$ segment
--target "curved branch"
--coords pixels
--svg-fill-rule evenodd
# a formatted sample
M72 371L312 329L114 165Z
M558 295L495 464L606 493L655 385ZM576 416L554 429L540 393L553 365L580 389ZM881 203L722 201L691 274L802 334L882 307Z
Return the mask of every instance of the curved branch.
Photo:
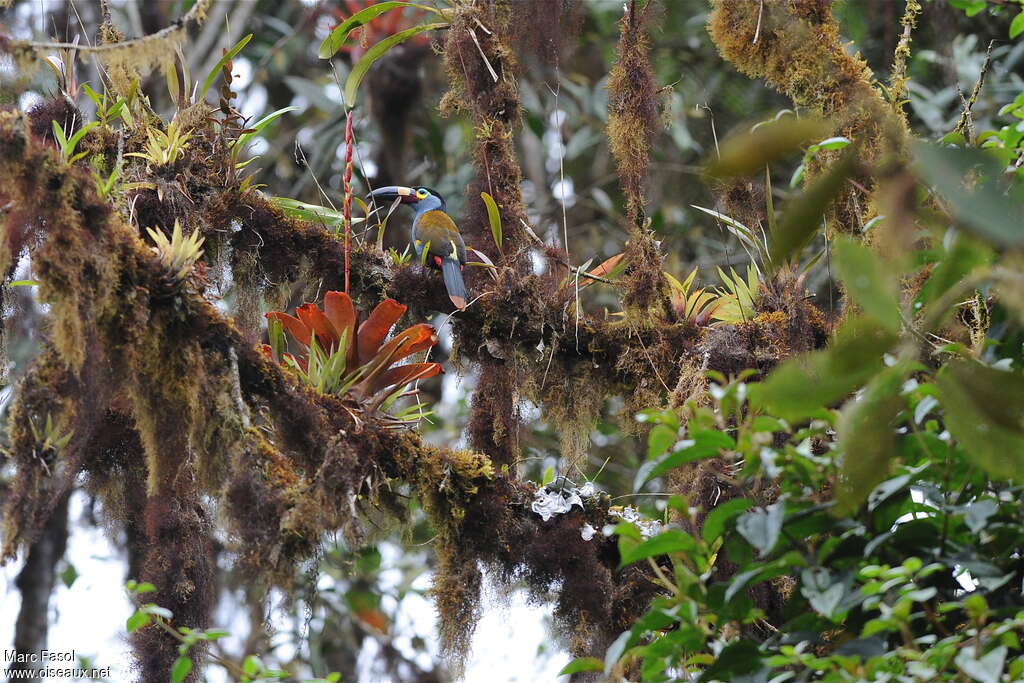
M60 42L43 42L0 39L0 51L12 54L28 50L37 52L59 50L70 50L86 53L100 54L123 50L144 48L147 44L167 39L193 22L199 24L204 21L208 10L214 0L198 0L187 13L164 28L152 34L115 43L105 43L94 45L79 44Z

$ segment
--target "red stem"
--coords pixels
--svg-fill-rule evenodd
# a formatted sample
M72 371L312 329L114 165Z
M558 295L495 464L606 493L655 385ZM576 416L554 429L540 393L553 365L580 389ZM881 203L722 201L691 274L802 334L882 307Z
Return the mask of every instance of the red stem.
M350 286L350 243L352 191L351 182L353 165L352 161L353 139L353 117L351 109L347 115L346 130L346 141L345 168L343 176L343 189L344 193L343 216L345 234L344 241L344 291L349 294Z

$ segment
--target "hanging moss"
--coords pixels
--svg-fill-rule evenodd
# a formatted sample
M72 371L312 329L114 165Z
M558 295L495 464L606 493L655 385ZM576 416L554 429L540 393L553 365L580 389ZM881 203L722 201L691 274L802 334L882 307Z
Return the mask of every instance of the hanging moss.
M625 252L627 267L619 282L623 290L623 303L628 319L637 325L648 326L658 320L664 320L667 309L667 287L661 274L663 258L647 226L645 204L645 188L648 170L650 147L659 127L659 95L655 86L646 33L651 4L631 0L625 7L623 18L619 21L620 35L615 60L608 81L608 117L607 134L626 202L626 227L629 232L629 240Z
M467 189L466 213L458 223L467 243L485 253L496 263L510 266L523 273L530 269L526 245L531 244L521 224L527 219L520 186L522 175L515 153L513 136L521 123L521 107L517 85L518 67L516 58L510 47L521 26L535 21L527 12L529 7L513 0L500 0L486 5L461 4L457 7L449 29L444 47L445 64L451 89L443 96L439 106L442 116L463 112L469 113L474 130L473 157L476 174ZM483 191L491 194L498 206L502 221L504 250L499 252L492 237L486 208L480 196ZM484 284L487 275L473 273L470 277L470 285Z
M659 121L657 96L652 69L649 58L649 43L646 35L649 4L630 0L620 21L620 36L616 52L616 59L608 78L608 138L611 151L616 161L620 182L626 198L626 211L630 230L638 233L642 228L645 214L644 199L650 147L658 128Z

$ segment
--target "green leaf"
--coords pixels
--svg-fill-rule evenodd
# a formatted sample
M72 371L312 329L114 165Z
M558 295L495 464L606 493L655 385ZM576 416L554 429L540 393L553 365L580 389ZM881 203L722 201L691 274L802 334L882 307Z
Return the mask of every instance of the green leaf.
M288 216L311 222L320 223L333 227L343 225L344 221L343 212L323 206L312 204L289 198L275 196L268 199L277 206ZM362 217L355 217L351 219L353 224L365 221Z
M718 505L709 512L702 526L701 535L704 541L710 544L722 534L728 522L747 510L752 505L752 501L746 498L734 498Z
M243 661L243 672L248 675L252 676L257 674L263 670L264 666L260 658L255 655L248 655Z
M939 391L939 399L945 411L945 423L950 432L974 461L987 472L998 477L1020 480L1024 471L1024 379L1020 373L993 369L973 361L952 361L935 376L935 384Z
M735 236L749 249L759 252L761 248L755 234L747 226L724 214L701 206L691 204L692 207L709 215L722 222L728 231Z
M168 620L172 619L173 613L169 609L153 604L146 604L142 609L147 613Z
M148 582L144 582L136 585L133 592L137 594L142 594L150 592L154 592L157 590L154 584Z
M59 122L53 119L52 124L52 129L54 137L63 153L63 151L68 143L63 128Z
M70 156L74 154L74 151L77 145L86 134L94 128L101 124L96 121L92 121L82 127L66 141L64 152L65 156Z
M229 50L217 62L206 77L199 99L203 99L213 82L220 73L225 64L241 51L252 38L254 34L248 34L242 38Z
M542 486L545 486L555 480L555 470L554 466L550 466L546 468L542 476Z
M638 544L642 542L643 538L638 527L632 523L624 521L617 523L613 529L613 534L623 538L631 540Z
M735 575L731 581L724 595L725 602L729 602L738 593L751 583L755 584L781 575L794 576L794 567L801 567L806 565L806 561L799 551L791 550L778 559L763 565L757 566Z
M827 618L832 618L846 591L841 581L833 583L832 577L827 569L820 567L809 567L802 572L801 579L801 592L808 600L813 609Z
M223 629L210 629L204 633L204 640L215 640L230 636L231 632Z
M906 401L899 390L912 368L909 363L899 363L885 369L872 380L861 396L848 402L842 410L837 428L837 439L842 457L842 473L838 487L839 514L849 513L862 503L875 486L888 476L890 464L897 454L895 427L892 423L900 409L905 408Z
M948 202L959 221L974 233L996 245L1010 248L1024 246L1024 230L1020 229L1020 217L1024 212L1024 202L1006 193L998 182L1002 175L1002 169L996 159L980 150L944 147L918 142L913 147L917 171ZM964 186L965 179L973 179L973 187L969 189Z
M846 320L836 333L828 349L798 355L788 360L771 373L765 381L748 386L751 398L772 413L792 422L819 414L825 408L844 398L882 369L882 355L893 347L899 337L870 318L853 317Z
M485 203L491 230L492 236L497 247L501 250L503 234L500 214L495 201L491 195L486 192L481 192L481 197Z
M353 67L346 81L344 91L344 102L348 108L354 107L358 88L362 80L376 60L383 56L391 48L418 34L447 27L448 23L431 23L410 28L388 37L373 45Z
M954 7L962 10L969 17L973 16L979 12L984 10L987 5L986 0L949 0L949 4Z
M629 544L624 549L620 538L620 568L644 559L678 552L685 553L695 551L696 543L692 536L679 529L669 529L639 544Z
M718 156L707 165L708 175L718 178L750 175L800 150L805 143L827 134L831 126L828 122L818 119L787 116L756 127L749 132L727 138L720 146Z
M838 273L852 299L865 313L884 325L890 332L899 333L902 326L901 315L896 283L886 270L879 257L869 248L849 237L838 237L833 244Z
M648 436L648 451L647 455L648 459L654 458L666 452L676 442L677 436L677 431L665 425L655 425L652 429Z
M744 676L748 674L753 674L762 668L761 653L757 645L748 639L740 639L729 644L719 653L712 665L704 671L698 681L702 683L714 681L726 681L739 680L742 676L744 680L763 680L753 676Z
M976 268L986 265L992 261L993 253L989 247L978 240L964 233L957 231L947 239L948 245L942 257L934 266L928 279L922 287L916 300L923 305L933 302L959 282Z
M591 671L602 671L604 668L604 664L601 660L591 657L580 657L575 659L568 664L560 671L558 675L569 675L582 672Z
M721 449L735 448L735 442L731 437L723 432L711 430L703 430L692 434L690 439L682 441L679 448L656 459L645 462L637 471L634 481L634 490L638 491L647 482L670 470L688 462L717 455ZM673 441L675 436L673 432Z
M172 667L171 674L171 679L172 683L181 683L189 674L192 670L193 666L192 660L186 656L180 656L175 661Z
M850 147L825 174L809 185L799 197L789 202L780 220L771 245L771 262L780 265L806 245L822 226L826 210L845 185L846 181L854 172L857 156L854 149Z
M436 8L414 3L394 1L379 2L364 9L354 14L336 27L322 43L317 55L321 59L330 59L339 51L353 30L368 23L378 16L390 10L399 8L412 7L440 14Z
M985 528L988 519L998 511L998 503L990 497L969 502L965 511L964 519L965 523L972 532L976 534L980 533Z
M239 136L233 143L232 148L241 151L258 135L268 126L279 117L288 112L298 110L298 106L289 106L277 110L265 116L251 126L249 131Z
M372 546L360 550L356 556L356 568L359 575L365 576L379 570L381 565L381 554L378 548Z
M68 563L60 575L61 580L64 585L69 588L72 586L79 576L77 570L73 564Z
M151 623L151 617L146 613L141 610L138 610L128 618L126 622L126 630L130 633L135 631Z
M1009 37L1012 39L1024 33L1024 9L1012 20L1009 29Z
M19 280L11 282L7 285L11 287L28 286L38 286L40 282L33 280Z
M81 89L93 102L99 110L101 108L103 99L105 99L105 92L103 97L87 84L83 83Z
M844 137L838 136L826 139L816 144L816 151L825 150L832 150L843 149L851 144L851 140Z
M635 641L636 637L631 630L622 633L608 648L605 653L604 670L604 675L609 676L615 665L625 652Z
M778 540L782 527L785 509L785 504L783 500L763 508L757 508L747 512L740 516L737 521L737 531L758 551L760 556L764 557L774 546Z

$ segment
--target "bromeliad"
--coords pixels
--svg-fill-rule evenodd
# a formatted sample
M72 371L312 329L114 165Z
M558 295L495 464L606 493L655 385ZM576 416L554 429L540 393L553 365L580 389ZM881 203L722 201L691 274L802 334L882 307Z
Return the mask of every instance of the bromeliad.
M466 305L467 293L462 274L462 270L466 262L466 248L462 237L452 218L445 212L446 202L435 190L425 187L386 186L369 193L371 198L380 200L393 201L400 198L402 203L410 204L416 213L412 226L412 240L417 256L428 265L441 270L445 286L450 298L457 308L464 309Z
M293 370L308 384L320 392L339 395L352 394L355 398L366 399L370 405L379 405L385 398L397 396L406 385L416 380L432 377L443 372L441 365L435 362L398 363L414 354L429 349L439 341L433 326L421 322L386 338L407 307L390 298L382 302L361 322L350 297L344 292L331 291L326 293L322 310L310 302L297 307L295 317L279 310L268 312L270 344L264 345L264 352L270 357ZM292 353L286 352L287 336L293 339Z

